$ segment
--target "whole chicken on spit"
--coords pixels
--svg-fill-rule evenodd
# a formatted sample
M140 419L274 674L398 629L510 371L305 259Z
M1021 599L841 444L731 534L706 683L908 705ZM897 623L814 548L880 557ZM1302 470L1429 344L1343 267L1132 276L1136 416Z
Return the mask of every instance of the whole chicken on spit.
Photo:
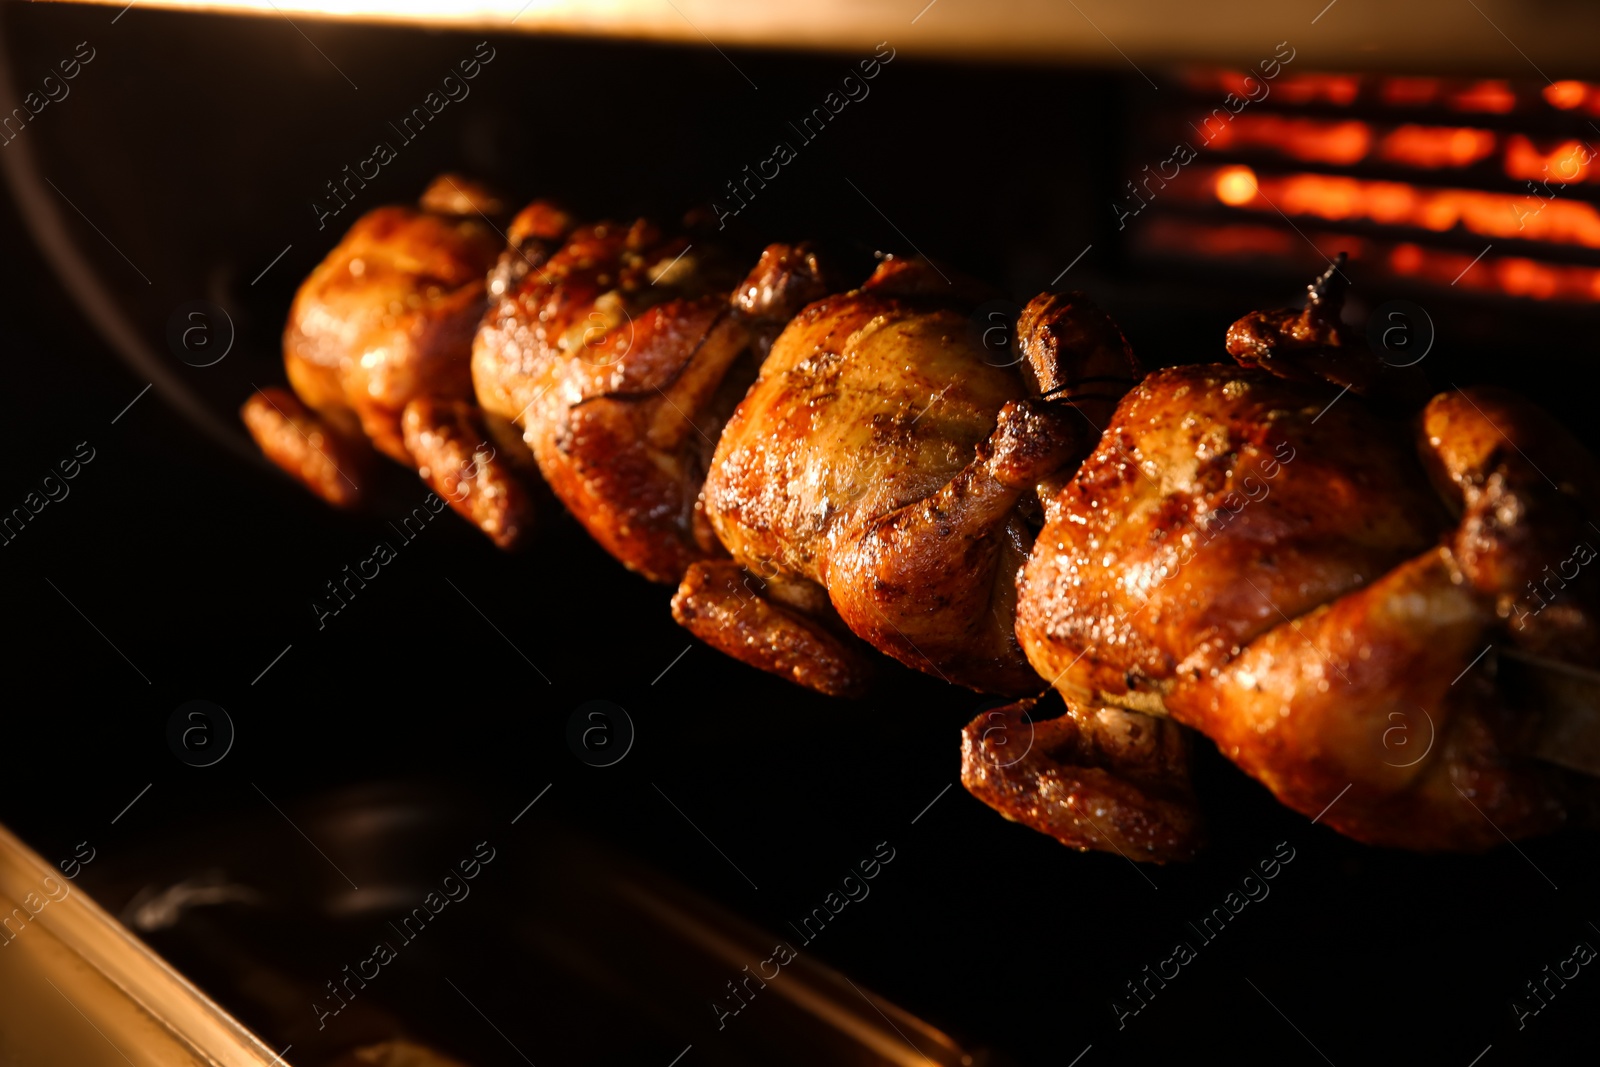
M701 481L723 421L747 386L772 336L805 303L827 292L818 258L808 246L771 245L743 283L716 252L639 220L630 225L605 223L579 228L548 260L530 264L518 244L519 225L490 285L495 301L473 345L472 374L484 410L519 425L547 483L568 509L615 558L653 581L676 583L690 563L715 551L715 543L696 508ZM519 219L542 210L536 202Z
M416 207L394 205L378 208L360 219L299 288L284 333L285 368L294 392L270 387L256 391L242 408L242 418L266 456L325 500L341 508L359 506L375 466L374 449L417 472L441 497L503 547L514 547L531 527L532 507L516 463L516 439L501 433L496 446L473 397L469 363L470 348L487 303L486 276L504 245L489 219L505 215L503 203L479 184L448 174L434 180ZM524 238L522 255L539 256L536 242L556 240L569 225L555 212L545 212L538 233Z
M1425 850L1474 850L1554 829L1587 802L1589 782L1530 756L1541 710L1533 693L1510 690L1477 664L1492 645L1586 666L1600 657L1600 579L1580 572L1544 612L1522 603L1549 567L1595 537L1600 467L1568 434L1525 400L1492 388L1446 392L1421 405L1415 373L1391 368L1341 335L1336 269L1314 284L1307 309L1250 315L1230 328L1227 348L1237 362L1158 370L1126 396L1094 452L1054 500L1019 583L1018 634L1033 666L1060 691L1077 719L1096 707L1139 719L1145 732L1193 726L1290 807L1366 843ZM1074 820L1083 803L1069 792L1048 792L1050 755L999 769L983 750L977 721L967 733L967 777L992 806L1081 847L1103 847L1116 828L1098 834ZM1144 858L1174 858L1154 839Z
M750 274L733 287L717 256L643 222L582 227L536 270L519 265L515 247L503 256L490 290L498 298L476 340L472 369L484 409L518 423L554 492L612 555L650 579L683 582L673 604L677 618L703 639L738 657L830 693L859 693L868 669L853 633L906 662L975 687L1023 692L1037 684L1012 635L1012 577L1032 537L1015 505L1064 462L1088 451L1085 423L1042 403L1023 401L1023 376L986 362L963 311L978 300L976 285L957 292L926 263L891 259L857 292L820 301L830 290L825 269L809 246L770 245ZM1035 378L1065 393L1067 376L1102 362L1127 386L1132 367L1115 326L1080 301L1038 315ZM1069 337L1085 351L1070 354L1057 338ZM937 587L913 589L941 570Z
M1389 367L1342 336L1335 271L1312 286L1307 308L1247 315L1227 335L1232 364L1169 368L1145 378L1116 325L1080 294L1040 294L1020 314L1012 358L996 361L973 327L972 310L990 294L919 259L887 258L859 289L841 293L810 246L771 245L742 281L721 253L643 222L583 226L541 201L508 223L509 248L490 235L502 206L476 186L444 177L415 208L386 208L362 218L301 289L284 336L292 394L263 389L246 404L244 417L269 455L332 503L352 505L375 449L408 464L503 546L518 542L530 518L517 458L534 460L556 495L611 555L651 580L678 584L673 615L700 638L738 659L828 694L860 694L870 674L870 648L962 686L1026 699L981 715L964 732L963 784L989 805L1070 845L1158 861L1191 857L1204 841L1189 769L1192 732L1203 733L1288 805L1365 842L1423 849L1472 849L1554 828L1592 802L1574 775L1534 759L1552 747L1534 698L1477 663L1490 644L1559 663L1592 664L1600 650L1600 578L1585 570L1553 592L1543 576L1595 531L1600 466L1527 402L1494 390L1453 391L1428 401L1419 373ZM1053 687L1066 713L1036 722L1031 714Z
M673 602L674 615L693 633L730 655L829 694L859 694L869 669L852 634L912 667L972 688L1010 694L1038 689L1014 636L1014 576L1033 539L1026 512L1059 469L1087 452L1093 434L1069 406L1133 383L1136 367L1117 327L1084 299L1038 297L1021 316L1022 373L994 357L976 337L969 314L983 293L974 285L955 286L926 261L890 259L859 289L810 304L788 325L722 433L703 492L705 512L730 557L692 564Z

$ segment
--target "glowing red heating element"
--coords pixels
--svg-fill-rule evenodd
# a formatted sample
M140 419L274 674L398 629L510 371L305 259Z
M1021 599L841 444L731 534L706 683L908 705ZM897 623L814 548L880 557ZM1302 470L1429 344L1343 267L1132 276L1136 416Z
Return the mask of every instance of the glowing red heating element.
M1422 169L1465 168L1476 164L1493 155L1500 143L1493 131L1466 127L1407 124L1383 132L1366 122L1353 119L1328 120L1270 114L1241 114L1213 133L1204 146L1211 151L1248 151L1279 155L1302 162L1349 166L1372 160ZM1519 152L1533 152L1531 143L1522 137Z
M1526 244L1503 248L1511 240L1569 249L1555 258L1587 258L1574 250L1600 250L1600 210L1587 190L1600 183L1600 136L1585 138L1585 115L1600 116L1600 84L1569 80L1538 86L1491 80L1297 73L1280 78L1258 105L1219 122L1216 109L1187 123L1202 154L1232 161L1220 166L1192 166L1174 180L1166 204L1211 205L1240 216L1240 223L1163 220L1140 244L1170 255L1181 240L1190 254L1205 248L1228 259L1279 259L1307 252L1308 228L1332 226L1326 242L1395 275L1467 289L1541 300L1600 301L1600 268L1547 261ZM1236 71L1203 71L1186 76L1185 86L1202 96L1212 91L1238 92L1246 76ZM1566 135L1506 130L1507 122L1526 116L1528 130L1570 129ZM1460 251L1462 233L1485 239L1484 253ZM1362 108L1360 117L1337 113L1354 105ZM1493 243L1502 243L1501 255L1486 255ZM1430 244L1435 233L1445 247Z
M1520 90L1505 80L1342 74L1306 72L1283 73L1271 86L1270 94L1280 105L1349 107L1359 102L1397 109L1444 109L1462 113L1509 114L1539 98L1539 90ZM1193 69L1179 76L1184 87L1203 98L1231 93L1255 97L1261 86L1251 72L1223 69ZM1600 109L1600 89L1590 83L1566 81L1544 88L1542 95L1551 107Z
M1393 247L1388 254L1387 267L1394 274L1470 290L1499 292L1513 296L1547 300L1600 301L1600 268L1544 263L1529 258L1512 256L1474 258L1471 254L1429 250L1413 244L1401 244Z
M1358 221L1444 233L1459 228L1485 237L1516 238L1600 249L1600 211L1592 204L1570 200L1544 199L1532 194L1493 193L1464 189L1421 186L1402 182L1370 180L1340 175L1296 173L1259 176L1246 166L1228 166L1215 171L1210 181L1217 201L1234 208L1335 221Z
M1453 111L1504 114L1514 110L1518 102L1517 95L1507 82L1492 80L1468 81L1427 77L1388 76L1375 79L1375 95L1383 104L1398 108L1432 108L1443 107Z
M1530 299L1581 302L1600 302L1600 268L1545 263L1518 256L1484 255L1425 247L1415 243L1386 241L1314 229L1297 232L1256 222L1216 223L1160 216L1136 232L1135 239L1141 250L1180 255L1207 263L1269 259L1291 262L1301 271L1313 271L1338 252L1345 252L1351 261L1397 277L1453 289L1460 292L1505 295Z
M1552 182L1564 184L1600 181L1600 168L1592 165L1598 152L1588 142L1577 139L1565 139L1546 151L1540 150L1529 137L1518 134L1508 137L1504 160L1504 170L1509 177L1537 182Z
M1424 169L1467 168L1491 156L1498 147L1498 136L1491 131L1467 127L1444 127L1407 124L1394 129L1383 138L1378 155L1384 162Z

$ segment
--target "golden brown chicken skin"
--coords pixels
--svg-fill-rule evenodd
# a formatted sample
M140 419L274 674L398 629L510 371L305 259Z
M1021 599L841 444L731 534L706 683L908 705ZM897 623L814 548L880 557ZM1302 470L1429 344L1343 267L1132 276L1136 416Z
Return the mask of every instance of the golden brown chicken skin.
M1581 786L1566 772L1530 758L1526 746L1543 710L1531 695L1499 685L1479 660L1491 645L1529 647L1583 666L1596 661L1594 585L1572 582L1562 607L1540 622L1520 617L1515 599L1552 559L1569 557L1594 514L1595 461L1532 405L1495 390L1467 390L1437 396L1418 417L1402 417L1362 396L1404 397L1410 384L1359 362L1361 353L1292 342L1249 351L1233 342L1247 331L1263 337L1258 316L1230 331L1230 346L1247 366L1217 365L1160 371L1125 397L1099 447L1055 500L1019 584L1018 633L1033 664L1070 699L1090 698L1166 716L1197 729L1292 808L1367 843L1426 850L1476 850L1560 826Z
M1600 464L1572 435L1529 401L1502 389L1476 388L1440 394L1427 405L1417 426L1418 450L1434 483L1456 521L1448 543L1462 575L1482 597L1491 598L1496 617L1505 621L1508 640L1530 653L1593 667L1600 662L1600 633L1594 607L1600 603L1600 569L1586 566L1600 542L1596 511L1600 508Z
M1038 488L1090 438L1086 423L1065 406L1027 398L1023 376L986 352L945 278L924 262L890 259L860 289L811 304L783 332L722 434L703 491L706 515L732 560L696 564L674 600L675 616L698 636L732 656L829 693L858 694L866 680L867 662L845 631L912 667L971 688L1013 694L1037 691L1041 684L1022 656L1013 634L1014 576L1032 539L1024 508ZM1113 345L1125 376L1132 361L1118 331L1069 330L1075 321L1102 315L1084 302L1051 304L1061 335ZM1022 339L1041 367L1034 380L1071 376L1052 365L1072 347L1050 348L1040 338L1057 334L1042 324ZM1079 354L1085 363L1108 357L1095 348Z
M1167 697L1173 716L1209 735L1226 755L1269 787L1283 804L1312 817L1327 809L1321 821L1365 843L1420 850L1484 850L1501 842L1553 830L1565 819L1563 772L1518 754L1530 708L1518 707L1483 674L1462 676L1480 653L1503 634L1490 606L1462 582L1450 550L1440 547L1407 561L1369 585L1264 633L1214 674L1179 688Z
M1197 677L1224 662L1254 637L1332 598L1360 587L1434 543L1446 515L1417 463L1409 457L1406 428L1381 419L1351 396L1327 407L1337 391L1285 380L1256 369L1218 364L1155 371L1125 398L1095 451L1051 505L1051 518L1023 575L1018 630L1036 668L1049 679L1071 667L1058 684L1072 699L1159 710L1161 697L1182 677Z
M1186 730L1175 722L1119 708L1068 703L1064 714L1034 722L1032 715L1042 702L1032 698L981 713L963 730L961 781L970 793L1007 818L1048 834L1071 848L1119 853L1130 859L1160 863L1191 859L1206 843L1203 822L1190 777L1191 746Z
M715 541L695 513L701 481L723 421L750 379L769 317L785 318L819 291L815 258L805 249L774 245L743 284L714 253L641 220L630 225L606 223L579 229L548 261L494 282L496 301L473 346L472 371L477 396L486 410L519 426L551 489L597 541L618 560L651 580L675 584L691 562L716 552ZM519 253L515 245L503 261L517 269Z
M331 481L319 474L325 465L315 454L341 453L353 468L372 469L360 456L374 449L419 473L443 497L505 548L517 543L531 524L532 512L526 492L506 488L519 480L511 457L499 455L472 400L469 358L472 340L487 303L486 278L504 244L489 219L504 214L503 204L479 185L445 174L427 188L418 206L388 205L363 215L303 283L292 304L284 334L285 365L289 381L303 406L296 413L260 394L246 404L246 424L269 457L329 502L342 507L359 504L363 494L350 471ZM443 454L415 455L414 445L448 439L461 446L474 465L464 471L440 462ZM295 446L296 437L324 441L324 447ZM314 463L299 462L294 455L310 450Z
M331 430L329 423L310 411L294 394L282 388L265 387L252 394L240 410L242 419L266 457L326 501L338 507L354 507L361 501L362 487L372 466L372 452L360 438Z

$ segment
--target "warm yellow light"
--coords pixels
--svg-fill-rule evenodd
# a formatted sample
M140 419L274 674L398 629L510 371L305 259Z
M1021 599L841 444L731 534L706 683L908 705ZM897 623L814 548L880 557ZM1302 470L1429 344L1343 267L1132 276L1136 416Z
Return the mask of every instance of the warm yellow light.
M1255 198L1257 191L1257 180L1253 171L1247 166L1231 166L1223 169L1218 173L1216 180L1216 194L1219 200L1231 206L1242 206L1248 204Z
M898 53L966 57L1040 57L1139 73L1174 60L1231 72L1217 92L1252 100L1269 90L1272 103L1350 105L1363 93L1381 87L1386 101L1421 92L1413 104L1432 104L1457 81L1382 78L1324 73L1331 64L1371 65L1375 31L1372 19L1338 17L1337 5L1315 24L1316 60L1296 41L1270 46L1249 29L1281 17L1283 5L1275 0L1241 0L1219 18L1214 5L1172 0L1086 5L1038 0L748 0L134 0L127 19L152 8L249 13L297 22L314 17L530 33L554 32L680 41L696 45L802 48L854 54L883 40ZM1526 74L1505 42L1510 40L1547 70L1581 71L1593 67L1593 41L1600 36L1600 4L1565 4L1558 19L1550 17L1547 4L1496 4L1496 32L1463 32L1461 0L1414 0L1383 7L1382 28L1384 39L1406 42L1403 60L1417 69L1440 67L1490 71L1507 66ZM1516 99L1509 90L1498 89L1482 110L1510 110ZM108 22L130 6L128 0L75 0L113 8ZM1480 110L1482 89L1468 96L1469 110Z

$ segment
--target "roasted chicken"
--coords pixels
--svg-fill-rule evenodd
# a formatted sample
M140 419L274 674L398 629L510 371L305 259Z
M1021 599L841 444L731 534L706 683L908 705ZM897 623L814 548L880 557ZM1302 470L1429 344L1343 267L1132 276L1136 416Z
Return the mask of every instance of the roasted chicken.
M359 506L375 467L374 449L417 472L437 493L503 547L516 546L531 525L532 505L504 433L496 441L474 401L469 362L472 341L487 304L486 277L504 245L491 220L506 213L499 199L469 180L445 174L430 184L417 207L387 205L363 216L304 282L294 300L284 334L285 369L294 393L280 388L259 389L242 407L243 420L266 455L322 498L341 507ZM539 254L525 241L522 255Z
M977 339L970 314L982 291L954 285L925 261L887 259L860 289L811 304L783 332L721 435L703 491L704 511L731 559L694 562L673 601L674 617L703 640L739 659L830 694L860 693L868 671L857 638L915 668L975 689L1018 694L1040 688L1014 636L1014 576L1032 541L1027 507L1037 507L1037 488L1089 448L1095 435L1070 407L1084 377L1134 379L1134 364L1118 329L1085 300L1041 297L1025 312L1021 338L1028 374L1000 364Z
M532 513L521 476L535 464L556 495L611 555L650 580L677 584L673 616L704 641L745 662L828 694L861 694L877 649L909 666L974 689L1024 698L981 714L964 731L962 782L992 808L1074 846L1160 862L1193 856L1205 838L1190 775L1191 738L1199 731L1288 805L1364 842L1420 849L1475 849L1552 829L1595 803L1588 781L1546 762L1559 736L1535 689L1508 684L1487 649L1580 666L1600 659L1600 589L1589 535L1600 537L1600 463L1537 409L1506 392L1476 388L1428 397L1418 371L1389 367L1342 333L1338 268L1310 287L1306 307L1246 315L1227 332L1229 363L1142 372L1116 324L1080 294L1042 294L1025 307L1000 360L972 312L993 294L919 259L886 258L862 287L842 294L810 246L771 245L746 276L700 238L672 237L645 221L577 227L563 211L535 201L497 233L502 204L476 186L445 176L416 208L384 208L363 217L300 289L284 337L293 392L259 390L243 415L267 454L331 503L354 506L378 451L409 466L504 547L523 539ZM1043 713L1053 688L1065 709Z
M578 229L558 251L536 266L524 261L520 234L538 228L522 225L545 210L537 203L520 215L492 285L495 302L473 345L472 376L484 409L519 426L550 488L598 542L625 565L654 581L676 584L690 563L717 551L714 540L696 510L701 481L723 422L749 383L771 337L804 303L827 292L816 256L809 248L772 245L743 283L711 247L667 235L643 219L630 225L604 223Z
M1047 520L1019 580L1018 634L1032 664L1076 709L1110 706L1141 715L1148 731L1193 726L1288 806L1366 843L1427 850L1475 850L1556 828L1579 801L1577 777L1526 754L1541 708L1476 666L1490 646L1508 646L1587 666L1600 657L1600 584L1592 572L1576 575L1544 613L1521 605L1551 566L1594 536L1600 474L1595 459L1534 406L1501 390L1473 389L1440 394L1417 413L1415 372L1392 369L1339 335L1337 280L1332 272L1313 287L1307 309L1249 316L1230 329L1227 346L1236 363L1172 368L1154 373L1124 398L1094 453L1047 507ZM1047 795L1023 782L1026 802L991 803L1047 832L1056 832L1075 796ZM1073 842L1095 848L1113 837L1109 830Z

